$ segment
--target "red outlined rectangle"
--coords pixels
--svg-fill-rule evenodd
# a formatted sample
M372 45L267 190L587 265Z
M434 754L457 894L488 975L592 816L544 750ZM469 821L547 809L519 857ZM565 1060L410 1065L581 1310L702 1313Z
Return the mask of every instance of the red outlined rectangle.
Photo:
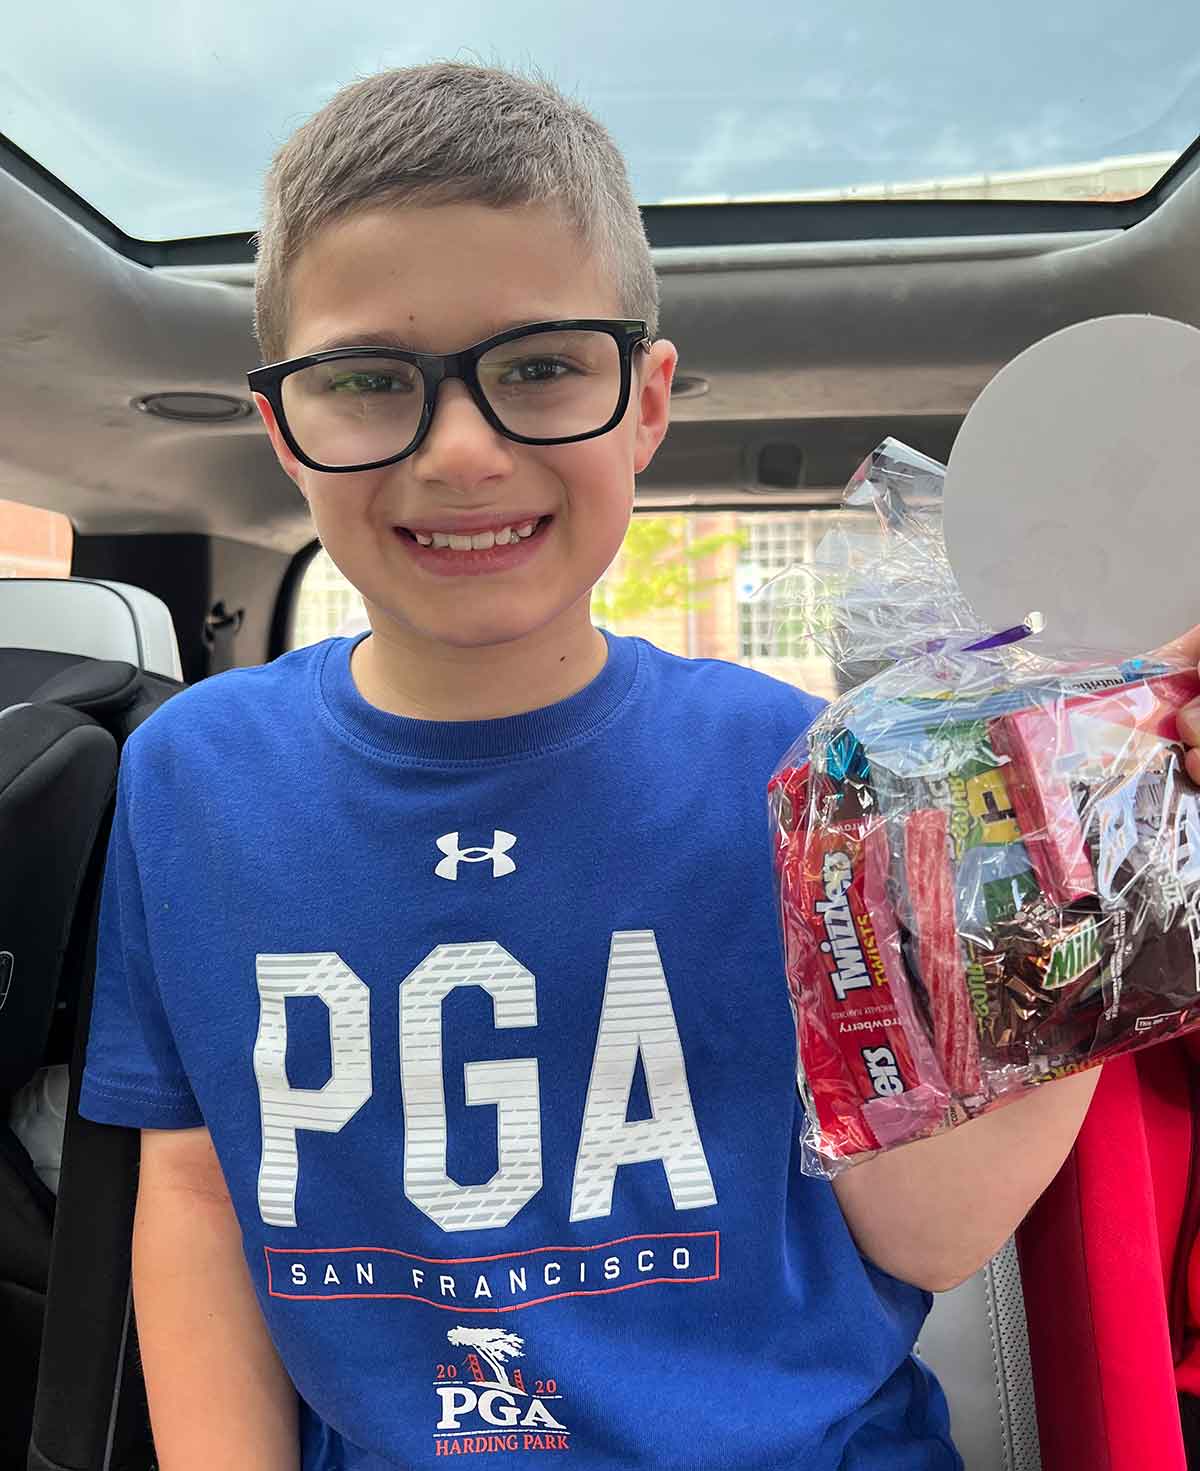
M407 1300L458 1313L503 1314L566 1297L605 1295L651 1285L674 1284L686 1285L720 1280L720 1242L719 1231L633 1235L591 1245L550 1246L477 1257L435 1258L386 1247L287 1248L263 1247L269 1296L292 1301Z

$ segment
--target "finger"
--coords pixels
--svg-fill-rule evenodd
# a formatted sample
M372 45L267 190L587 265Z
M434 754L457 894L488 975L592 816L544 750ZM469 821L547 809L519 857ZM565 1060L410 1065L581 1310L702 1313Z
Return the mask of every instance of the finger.
M1162 656L1195 667L1200 661L1200 623L1187 632L1163 646L1159 652Z
M1187 773L1193 782L1200 786L1200 750L1193 748L1186 751L1185 764Z
M1180 739L1189 746L1200 746L1200 700L1194 700L1180 710L1177 716L1177 725Z

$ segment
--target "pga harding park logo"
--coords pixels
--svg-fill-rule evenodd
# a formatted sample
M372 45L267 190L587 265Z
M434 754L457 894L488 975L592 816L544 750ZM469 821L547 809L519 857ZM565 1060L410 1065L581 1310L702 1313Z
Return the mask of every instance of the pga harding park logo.
M435 1433L436 1456L495 1453L505 1451L569 1451L571 1433L547 1404L562 1400L555 1378L527 1378L522 1367L506 1368L507 1361L525 1357L524 1340L504 1329L458 1326L446 1333L449 1344L466 1351L460 1359L436 1366L434 1387L440 1402L440 1414Z

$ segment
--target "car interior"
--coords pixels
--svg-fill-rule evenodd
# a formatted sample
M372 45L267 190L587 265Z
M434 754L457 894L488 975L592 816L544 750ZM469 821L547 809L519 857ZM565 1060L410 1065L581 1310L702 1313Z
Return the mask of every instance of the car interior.
M154 1465L128 1281L138 1134L87 1122L75 1109L88 1017L97 907L120 745L137 725L182 687L363 625L360 606L318 548L304 501L279 468L249 398L244 373L260 361L253 333L254 217L205 231L178 210L148 229L146 209L121 210L3 106L0 113L0 500L66 519L71 551L51 575L0 559L0 820L4 833L0 947L0 1319L8 1352L0 1399L0 1465L48 1471L146 1471ZM688 652L738 658L831 695L837 679L810 636L773 628L753 596L766 577L811 554L857 464L888 435L945 462L967 409L995 373L1030 344L1067 325L1114 313L1151 313L1200 326L1200 144L1186 134L1073 158L1066 143L1040 167L929 164L873 189L855 181L745 191L696 185L648 194L643 213L662 287L662 331L681 353L669 437L638 485L634 526L662 528L660 541L637 543L597 594L600 617ZM956 1441L970 1471L1182 1471L1188 1464L1178 1395L1190 1392L1189 1266L1198 1220L1196 1050L1185 1038L1110 1063L1072 1157L1004 1250L968 1283L938 1297L918 1347L947 1389ZM618 597L645 560L682 557L703 591L628 615ZM320 96L290 98L292 125L355 71L349 54ZM89 180L107 156L94 146Z

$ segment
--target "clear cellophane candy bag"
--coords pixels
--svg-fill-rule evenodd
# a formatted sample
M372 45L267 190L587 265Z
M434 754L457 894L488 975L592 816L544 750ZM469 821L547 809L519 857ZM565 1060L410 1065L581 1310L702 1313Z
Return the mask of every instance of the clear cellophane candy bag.
M1200 692L1194 668L1165 658L1043 658L1024 628L997 634L978 625L954 582L941 535L942 466L888 440L862 466L846 491L845 507L875 511L875 530L827 537L812 566L782 575L767 591L785 615L802 604L845 689L789 752L770 784L769 798L788 988L797 1031L800 1090L807 1111L803 1168L826 1177L864 1157L961 1123L1045 1082L1178 1033L1200 1022L1200 792L1185 774L1174 715Z

